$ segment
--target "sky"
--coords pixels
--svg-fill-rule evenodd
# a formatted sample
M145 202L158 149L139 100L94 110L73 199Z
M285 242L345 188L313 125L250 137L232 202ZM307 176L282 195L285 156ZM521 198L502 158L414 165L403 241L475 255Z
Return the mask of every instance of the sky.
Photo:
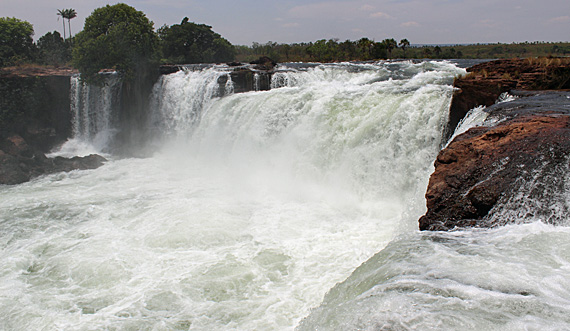
M570 0L347 0L343 1L287 0L274 1L238 0L127 0L123 2L145 13L154 23L155 28L165 25L179 24L185 16L192 22L210 25L212 29L235 45L250 45L254 42L263 43L270 41L281 43L311 42L321 39L357 40L364 37L378 41L388 38L399 40L406 38L413 44L441 44L502 43L543 41L547 42L570 41ZM0 0L0 17L14 17L30 22L34 27L36 40L47 32L56 30L62 33L62 20L56 14L58 9L74 8L79 15L70 22L73 35L81 30L85 19L94 9L119 2L92 0Z

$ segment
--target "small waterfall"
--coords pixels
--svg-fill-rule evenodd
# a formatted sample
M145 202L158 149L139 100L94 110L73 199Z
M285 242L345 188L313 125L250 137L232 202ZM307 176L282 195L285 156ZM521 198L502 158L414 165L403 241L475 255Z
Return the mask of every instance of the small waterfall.
M254 90L256 91L260 91L260 77L259 73L254 73Z
M230 74L227 74L227 80L225 85L224 94L225 95L229 95L234 93L234 84L233 82Z
M78 76L71 77L71 93L70 97L71 101L73 140L90 144L98 150L105 150L111 142L116 131L115 120L120 103L121 87L121 79L117 73L106 74L105 85L101 87L84 84Z

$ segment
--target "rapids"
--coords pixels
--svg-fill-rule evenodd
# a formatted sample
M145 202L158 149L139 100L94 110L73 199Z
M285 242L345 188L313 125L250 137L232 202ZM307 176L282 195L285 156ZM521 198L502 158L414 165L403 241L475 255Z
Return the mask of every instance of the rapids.
M0 328L8 330L276 330L300 330L501 329L562 329L569 324L570 241L568 228L533 223L488 230L420 234L416 221L425 211L424 195L446 124L454 77L466 71L449 62L381 62L372 64L290 65L279 67L268 90L234 94L230 78L221 93L216 79L229 73L221 66L190 69L161 77L154 87L148 129L153 156L145 158L120 158L105 154L111 160L99 169L45 176L17 186L0 186ZM93 151L108 152L115 133L122 128L114 124L116 88L90 89L75 82L71 85L76 136L52 155L84 155Z

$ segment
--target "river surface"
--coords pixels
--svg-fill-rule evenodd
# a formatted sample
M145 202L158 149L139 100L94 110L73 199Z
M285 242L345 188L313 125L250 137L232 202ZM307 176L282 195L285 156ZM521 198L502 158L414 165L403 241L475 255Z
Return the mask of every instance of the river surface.
M272 90L232 94L231 80L221 98L216 81L228 72L222 67L207 67L163 76L154 88L148 126L153 154L145 158L121 158L106 154L110 161L98 169L48 175L17 186L0 186L0 330L294 330L570 330L570 227L545 225L538 219L519 219L516 224L490 230L420 233L416 221L426 211L424 195L437 153L446 142L440 141L447 121L453 78L466 72L453 62L381 62L362 64L298 65L281 66L272 79ZM113 124L118 85L111 76L108 88L90 89L72 80L75 137L52 155L83 155L93 152L105 153L118 129ZM567 197L557 203L569 204Z

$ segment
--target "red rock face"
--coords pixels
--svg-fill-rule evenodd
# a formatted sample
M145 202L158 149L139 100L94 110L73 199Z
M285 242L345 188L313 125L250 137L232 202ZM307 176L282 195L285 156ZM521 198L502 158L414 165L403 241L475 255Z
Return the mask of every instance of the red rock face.
M474 128L459 136L438 155L426 195L428 211L419 221L420 230L448 230L457 227L489 227L517 221L494 216L508 208L526 208L518 215L535 217L550 222L556 222L556 199L565 194L570 152L570 91L551 91L527 92L533 90L570 89L570 59L543 58L539 59L517 59L486 62L469 68L470 75L455 81L456 90L450 109L450 117L445 138L450 137L459 122L469 110L479 105L488 106L489 117L499 121L499 125ZM499 105L493 105L502 92L518 93L524 98ZM514 92L515 88L526 92ZM515 203L511 202L517 199L522 200ZM527 194L520 197L523 191Z
M505 59L481 63L467 69L470 73L467 77L457 79L453 85L457 88L450 107L450 116L446 134L446 138L450 137L459 122L469 110L479 105L488 106L493 105L501 94L515 89L524 90L570 89L570 60L561 58L544 58L535 60L521 59Z
M458 137L446 148L440 152L435 163L435 170L431 177L426 195L428 211L419 221L421 230L448 230L455 227L488 226L496 225L488 223L490 211L501 201L509 200L509 195L518 190L525 181L536 175L535 169L539 169L544 178L552 176L559 165L567 165L570 151L570 115L557 111L548 111L525 114L518 111L511 113L505 121L494 127L474 127Z

